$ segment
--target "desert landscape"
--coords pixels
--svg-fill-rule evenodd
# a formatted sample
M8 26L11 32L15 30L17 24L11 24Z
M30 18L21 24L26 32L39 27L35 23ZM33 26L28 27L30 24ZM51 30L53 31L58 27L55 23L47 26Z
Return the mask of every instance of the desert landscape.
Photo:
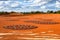
M0 16L0 40L60 40L60 14L32 14L32 15L29 14L29 15L24 15L22 14L23 16L19 15L19 16L17 16L13 14L13 15L8 15L7 17L6 15L2 15ZM14 15L14 16L13 16Z
M60 0L0 0L0 40L60 40Z

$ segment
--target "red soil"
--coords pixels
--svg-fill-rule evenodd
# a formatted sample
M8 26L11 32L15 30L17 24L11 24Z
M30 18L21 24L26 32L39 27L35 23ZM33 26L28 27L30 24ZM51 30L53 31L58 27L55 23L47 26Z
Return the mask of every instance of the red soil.
M60 14L35 14L33 15L20 16L16 16L10 17L11 16L6 17L4 16L0 16L0 33L15 33L13 34L15 37L11 36L11 38L16 39L17 36L15 35L18 34L19 36L19 32L20 33L24 34L22 33L26 34L24 33L29 34L31 33L33 34L37 33L35 34L39 36L40 35L48 35L46 36L50 35L54 36L58 35L57 38L60 38L60 24L40 24L29 22L23 22L26 21L32 20L35 21L33 20L38 21L49 21L56 22L60 23ZM35 29L23 30L16 30L6 29L2 27L4 26L17 25L21 25L19 24L26 25L33 25L39 27ZM7 40L9 39L8 34L7 37L8 39ZM57 35L52 35L55 34ZM28 37L28 35L26 36L27 37ZM32 35L31 37L33 37ZM1 38L1 40L2 40L2 39ZM24 37L25 37L25 36L24 36Z

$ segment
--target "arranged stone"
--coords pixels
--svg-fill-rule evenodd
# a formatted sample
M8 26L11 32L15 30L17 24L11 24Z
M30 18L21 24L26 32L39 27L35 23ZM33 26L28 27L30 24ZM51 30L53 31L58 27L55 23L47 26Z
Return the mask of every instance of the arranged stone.
M31 20L27 21L23 21L25 22L29 22L39 24L60 24L59 22L49 21L38 21L34 20Z
M19 30L28 30L26 29L30 30L28 29L34 29L39 27L32 25L13 25L11 26L3 26L3 28L8 29Z

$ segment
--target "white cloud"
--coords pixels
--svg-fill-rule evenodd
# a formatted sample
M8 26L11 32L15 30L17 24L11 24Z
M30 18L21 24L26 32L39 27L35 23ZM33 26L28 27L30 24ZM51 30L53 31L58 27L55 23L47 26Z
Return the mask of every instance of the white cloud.
M42 1L43 0L34 0L33 4L34 3L38 3Z
M15 7L19 6L20 3L18 1L14 1L16 2L10 4L11 7Z
M50 1L52 0L34 0L30 6L40 6L45 4L49 2Z
M5 6L0 6L0 10L1 9Z
M1 1L0 4L1 6L3 3L3 1Z
M23 1L21 1L19 0L19 1L12 1L12 0L9 0L9 1L2 1L0 2L0 11L5 10L6 11L11 11L14 10L14 11L16 10L18 11L19 10L20 11L20 10L23 10L26 11L26 10L29 11L29 10L32 10L32 9L35 10L35 8L36 8L36 10L44 9L43 10L47 8L47 5L44 4L48 4L49 2L53 0L23 0ZM50 6L55 6L56 5L57 8L60 8L60 2L59 1L56 1L56 4L50 4L50 5L48 5L50 7ZM15 8L15 10L12 7L14 7ZM39 9L36 8L37 6ZM19 7L21 7L19 8ZM28 10L28 9L30 9ZM39 6L39 7L38 6ZM17 8L18 8L18 9Z
M24 0L24 2L32 2L34 0Z
M59 8L60 8L60 2L58 1L56 1L56 7Z
M6 3L4 4L9 6L12 7L16 7L20 5L20 4L23 5L22 8L24 5L25 9L27 6L31 6L29 7L34 6L40 6L45 4L49 2L50 1L52 0L47 1L49 0L27 0L29 1L25 0L23 1L27 2L29 2L25 4L24 2L16 1L11 2L13 1L7 1L3 2ZM0 6L1 5L4 3L2 2L0 2Z
M5 2L1 1L0 4L0 9L4 8L3 3Z
M9 1L1 1L0 4L0 11L13 11L9 9L11 9L11 7L16 7L21 3L18 1L13 1L15 2Z
M5 1L4 3L8 5L9 5L11 1Z
M46 6L42 6L39 8L44 9L46 8Z
M39 3L34 3L31 5L29 6L40 6L45 4L47 2L39 2L41 3L37 2Z

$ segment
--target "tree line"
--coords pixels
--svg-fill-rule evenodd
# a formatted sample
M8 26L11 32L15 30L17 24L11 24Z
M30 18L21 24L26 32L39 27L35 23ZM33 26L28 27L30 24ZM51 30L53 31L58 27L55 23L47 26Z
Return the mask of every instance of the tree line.
M17 13L27 14L60 14L60 10L56 11L52 11L48 10L47 12L40 11L36 11L26 12L17 12ZM10 12L2 12L4 11L0 12L0 15L8 15L14 13L16 13L16 12L12 11Z
M48 10L47 12L39 11L35 11L27 12L23 12L23 14L60 14L60 10L56 11L52 11Z

